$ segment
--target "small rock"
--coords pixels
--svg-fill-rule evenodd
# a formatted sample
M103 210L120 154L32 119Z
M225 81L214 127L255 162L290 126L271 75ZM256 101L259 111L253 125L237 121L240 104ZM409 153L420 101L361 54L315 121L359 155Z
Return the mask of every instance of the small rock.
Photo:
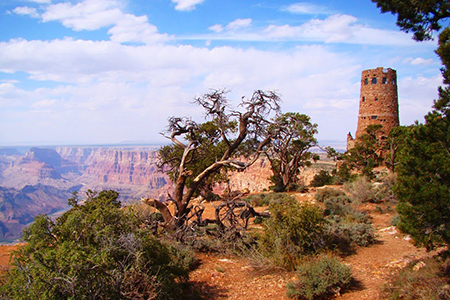
M418 271L427 265L422 261L421 261L419 262L418 263L414 265L413 269L414 271Z

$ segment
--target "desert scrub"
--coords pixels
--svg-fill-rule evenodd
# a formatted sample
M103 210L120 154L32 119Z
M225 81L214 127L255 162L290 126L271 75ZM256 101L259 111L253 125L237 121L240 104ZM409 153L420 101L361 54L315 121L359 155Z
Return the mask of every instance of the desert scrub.
M441 257L437 256L421 261L415 261L411 263L405 268L399 271L383 288L384 295L386 299L396 300L400 299L409 300L435 300L450 299L450 287L449 283L450 277L449 258L445 262Z
M315 254L325 246L325 227L327 223L322 209L314 205L297 203L294 198L282 203L272 203L270 206L271 217L262 223L264 229L259 242L259 246L261 253L271 261L274 265L288 269L294 269L304 255Z
M318 189L317 194L316 192L315 198L316 200L323 203L324 201L328 199L333 198L340 196L345 196L345 194L343 191L332 188L331 188L325 187L327 188Z
M331 256L327 255L311 259L299 265L296 270L297 280L292 282L288 282L287 289L287 293L288 297L298 299L305 299L309 300L323 298L327 296L333 296L340 293L341 290L347 288L351 282L352 276L351 268L340 263L338 259Z
M375 242L375 231L368 215L355 209L350 198L344 195L339 195L341 196L329 197L324 201L325 213L328 222L326 226L326 233L328 246L332 249L338 249L344 252L351 252L355 246L369 246Z
M280 193L270 192L272 193L267 193L253 194L243 198L243 200L249 203L254 207L268 206L273 202L280 202L289 201L292 197L289 195L285 193Z
M377 190L374 186L370 180L363 176L360 176L353 181L348 183L344 184L344 189L350 193L353 200L356 204L360 204L368 202L378 202L378 198L376 196Z
M103 191L98 194L89 191L85 205L79 205L77 196L68 201L73 207L54 221L46 216L37 216L35 222L25 229L23 238L26 244L14 253L13 267L6 275L0 288L0 299L148 299L181 299L183 283L187 282L192 254L187 250L163 243L150 233L142 224L141 220L127 210L121 209L121 204L117 199L119 193L112 191Z
M333 183L333 176L328 172L324 170L320 170L320 172L313 177L313 179L310 184L311 187L320 187L325 185L329 185Z

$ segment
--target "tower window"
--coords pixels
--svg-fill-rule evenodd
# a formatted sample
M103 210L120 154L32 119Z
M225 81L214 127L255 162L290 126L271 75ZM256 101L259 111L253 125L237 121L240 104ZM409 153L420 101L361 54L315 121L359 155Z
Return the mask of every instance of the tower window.
M365 102L365 96L362 97L362 102Z
M377 116L372 116L371 118L375 120L376 118L377 120Z
M364 85L367 85L368 83L368 78L365 78L364 81Z
M396 84L395 79L395 77L392 81L392 84L396 85L394 84Z
M382 79L382 84L387 84L387 79L388 78L384 77Z
M378 98L375 98L375 101L378 101Z
M372 79L372 84L377 84L377 79L378 78L374 77Z

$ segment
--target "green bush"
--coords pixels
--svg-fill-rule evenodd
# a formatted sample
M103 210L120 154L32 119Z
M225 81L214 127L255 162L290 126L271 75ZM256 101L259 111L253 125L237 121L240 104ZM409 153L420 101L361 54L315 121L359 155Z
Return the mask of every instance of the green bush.
M269 206L271 203L276 202L283 203L281 202L288 201L292 198L290 195L283 193L277 193L273 192L271 193L267 193L253 194L243 198L243 201L249 202L253 207Z
M343 289L349 286L352 278L351 268L342 264L336 258L329 256L324 256L322 257L316 258L299 265L297 269L297 280L293 282L289 282L287 286L287 291L288 297L299 299L306 299L310 300L314 299L323 298L327 296L333 296L338 293Z
M325 202L325 200L332 198L334 198L340 196L345 196L345 194L343 191L332 188L330 188L326 187L328 188L318 189L318 190L315 196L315 199L320 202Z
M340 218L335 218L330 220L327 227L327 235L329 239L329 243L332 248L337 248L345 252L350 251L354 245L365 247L374 244L375 240L375 231L372 224L340 221Z
M310 186L315 187L320 187L325 185L329 185L333 183L333 176L329 174L330 173L324 170L320 170L320 172L314 176L312 182L311 180Z
M325 246L325 237L324 235L326 222L322 209L312 204L303 204L297 203L295 199L281 203L272 203L270 206L271 217L263 223L264 230L258 244L263 255L269 259L275 266L280 266L289 269L293 269L298 263L304 255L315 254Z
M162 243L149 233L147 229L141 227L142 221L128 210L122 209L118 197L118 193L113 191L102 191L97 195L89 191L85 205L79 205L76 197L69 200L72 208L54 221L45 216L37 216L34 223L24 230L23 240L27 243L14 254L13 268L8 272L0 289L1 297L9 299L153 299L179 299L182 291L180 284L188 280L188 268L192 261L192 254Z
M363 176L359 176L356 180L344 184L344 189L350 193L352 198L354 202L359 204L369 202L378 202L377 196L377 191L374 187L370 180Z
M331 215L339 215L341 216L346 214L352 207L348 205L351 203L351 199L347 196L343 195L340 196L327 198L324 202L325 210L325 214L326 216Z
M346 252L350 252L355 245L360 246L367 246L373 244L375 241L375 231L368 215L355 209L350 198L344 195L339 195L341 196L329 197L324 200L325 212L328 222L326 226L326 233L328 240L328 246L334 249L338 248L342 251Z

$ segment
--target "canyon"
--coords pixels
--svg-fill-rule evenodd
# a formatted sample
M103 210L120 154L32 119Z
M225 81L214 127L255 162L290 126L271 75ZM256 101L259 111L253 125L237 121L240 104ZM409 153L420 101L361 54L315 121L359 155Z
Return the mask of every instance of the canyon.
M138 146L126 147L79 147L31 148L24 154L13 148L0 148L0 242L11 242L19 238L23 229L33 220L36 215L60 212L68 208L68 199L73 197L73 192L77 192L82 200L86 190L98 191L111 189L120 193L120 201L125 204L136 202L142 197L147 197L164 200L173 187L167 175L159 171L157 166L158 160L157 151L160 147L150 146Z
M125 205L135 203L143 197L165 201L173 190L173 186L167 174L160 171L158 167L159 158L158 153L160 146L92 146L80 147L54 147L42 148L34 147L26 149L0 148L0 242L11 242L17 240L21 235L22 231L37 215L44 214L50 215L54 213L62 212L68 208L68 199L74 196L75 191L82 200L86 191L114 190L120 193L119 200ZM271 174L270 164L267 158L263 157L244 171L231 173L227 182L216 185L213 190L219 195L226 187L232 190L242 190L246 189L253 193L268 190L271 183L268 178ZM320 168L317 167L303 170L300 178L305 184L309 183Z

